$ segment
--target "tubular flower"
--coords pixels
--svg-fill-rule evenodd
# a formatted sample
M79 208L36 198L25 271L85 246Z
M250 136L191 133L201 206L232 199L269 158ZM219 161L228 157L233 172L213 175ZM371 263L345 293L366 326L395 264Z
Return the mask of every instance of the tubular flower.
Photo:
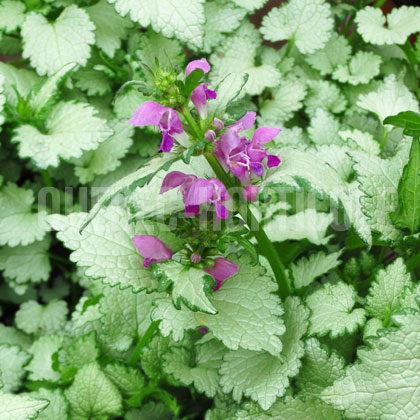
M247 201L252 202L258 201L257 200L257 196L259 188L257 185L248 185L244 188L243 193L244 197Z
M163 242L155 236L151 235L136 235L132 237L132 241L140 255L144 257L143 267L149 267L152 262L159 262L168 260L172 258L172 250Z
M214 291L217 291L221 286L224 280L234 275L238 272L238 265L222 257L219 257L214 259L214 264L211 268L209 267L204 267L204 271L214 277L216 282L216 286L214 287Z
M160 195L174 188L180 187L180 190L183 196L183 201L185 205L185 213L187 217L192 217L198 214L201 204L207 202L215 206L217 216L217 220L227 218L228 212L226 208L222 203L230 199L226 189L222 182L215 178L203 179L205 178L198 178L194 175L188 175L178 171L172 171L165 176L161 188Z
M157 126L162 135L162 141L159 148L159 151L168 152L172 149L175 139L181 144L187 147L191 144L187 134L183 129L182 124L176 111L169 107L165 107L153 101L146 101L138 108L128 122L135 127L141 127L149 125Z
M267 142L271 140L279 134L281 130L279 129L267 127L261 127L256 130L251 141L246 138L239 135L241 131L251 128L254 124L256 115L255 112L249 112L234 124L229 126L227 130L216 143L215 155L223 166L227 167L245 186L251 183L251 172L260 178L263 174L264 168L262 161L267 158L267 167L277 166L281 160L276 156L267 154L261 143Z
M209 64L205 58L201 58L200 60L196 60L192 61L187 65L185 73L185 78L193 71L197 69L203 70L204 74L205 74L209 72L211 68Z
M195 106L201 118L204 119L207 117L207 99L216 99L216 92L207 88L207 84L202 83L192 91L191 100Z

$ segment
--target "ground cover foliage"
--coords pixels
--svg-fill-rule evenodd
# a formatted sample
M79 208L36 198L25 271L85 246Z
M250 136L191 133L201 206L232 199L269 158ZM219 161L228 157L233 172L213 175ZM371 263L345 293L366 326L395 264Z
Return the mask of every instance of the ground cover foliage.
M0 4L0 290L0 420L173 420L306 420L411 420L420 418L420 107L420 36L420 7L403 5L385 14L384 1L289 0L276 7L264 0L3 0ZM265 6L261 24L254 17Z

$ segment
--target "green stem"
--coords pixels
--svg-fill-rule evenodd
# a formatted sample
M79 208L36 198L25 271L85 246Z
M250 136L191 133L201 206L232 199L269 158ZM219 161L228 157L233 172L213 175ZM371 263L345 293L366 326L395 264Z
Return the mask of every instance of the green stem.
M378 259L378 264L382 264L385 254L386 250L386 247L382 247L379 254Z
M283 58L284 58L288 57L290 53L295 41L294 40L293 38L288 41L287 48L285 54Z
M284 266L279 257L275 248L267 236L263 228L259 223L246 202L245 204L239 206L239 211L242 217L246 222L257 241L261 249L268 261L273 271L277 281L279 289L279 294L283 300L290 294L290 290L288 281ZM235 186L228 175L223 169L217 159L212 152L207 152L205 156L208 162L214 171L219 180L222 181L225 186L228 190Z
M374 5L375 8L380 8L385 4L386 0L377 0L375 4Z
M420 252L419 252L408 259L406 263L407 270L410 272L415 269L419 264L420 266Z
M387 131L385 127L383 127L381 143L380 142L380 147L381 151L382 151L385 145L386 140L387 136Z
M409 40L408 39L406 43L402 45L398 45L402 50L405 54L408 60L410 70L413 76L413 79L417 97L420 102L420 91L419 82L417 78L416 70L415 69L417 64L417 60L414 49L413 48Z
M48 187L53 188L53 184L49 174L47 170L43 170L41 173L45 184Z
M193 117L187 106L185 106L182 111L182 112L190 127L192 131L192 134L198 139L196 140L201 140L203 137L202 131Z
M129 361L129 366L135 367L140 357L141 352L143 348L149 341L158 327L160 323L160 321L155 321L150 324L148 328L144 334L138 342Z

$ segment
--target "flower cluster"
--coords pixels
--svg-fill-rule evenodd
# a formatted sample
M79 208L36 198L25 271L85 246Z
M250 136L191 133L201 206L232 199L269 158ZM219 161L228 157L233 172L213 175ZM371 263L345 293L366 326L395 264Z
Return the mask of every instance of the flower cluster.
M135 235L132 239L133 243L140 255L144 257L143 266L148 268L152 262L162 262L172 259L173 253L169 246L153 235ZM209 266L203 267L203 270L214 278L216 283L213 291L217 291L221 286L224 280L234 275L238 272L238 266L234 263L222 257L215 258L211 267ZM191 261L198 264L201 260L201 256L195 253L191 254Z
M146 101L136 111L128 123L138 127L152 125L157 127L162 134L162 140L159 148L160 152L170 152L176 141L182 146L191 150L197 142L205 145L202 151L214 154L222 169L233 174L240 182L243 187L243 195L248 202L257 201L258 187L254 182L264 174L264 163L268 168L280 165L280 159L275 155L268 154L263 145L276 137L282 130L263 126L256 129L250 141L243 133L255 125L256 113L248 112L235 123L226 127L223 122L208 113L207 102L211 99L216 99L217 94L201 81L202 77L211 70L206 58L189 62L182 80L178 80L179 94L185 96L185 103L176 109L164 106L153 101ZM225 185L217 178L199 178L192 174L187 174L177 171L172 171L165 176L159 194L178 188L182 194L186 217L194 217L199 213L201 204L207 203L215 209L218 220L228 218L228 211L224 203L231 199ZM153 235L137 235L133 237L133 242L139 252L144 258L143 266L147 267L153 262L165 261L172 258L172 250L163 242ZM189 261L194 264L202 264L204 271L213 276L216 281L216 286L214 290L218 290L225 279L235 274L238 270L237 265L221 256L214 259L211 266L206 266L199 252L193 252ZM198 125L188 110L188 101L193 103L197 112ZM181 118L185 120L183 125Z

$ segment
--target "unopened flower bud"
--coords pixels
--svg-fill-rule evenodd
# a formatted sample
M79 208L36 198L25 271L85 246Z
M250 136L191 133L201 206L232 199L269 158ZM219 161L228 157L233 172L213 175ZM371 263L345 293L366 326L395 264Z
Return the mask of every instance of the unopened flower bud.
M223 131L224 125L223 121L219 120L221 119L215 118L212 125L215 127L216 127L216 131L221 131L222 129Z
M190 258L192 262L196 264L200 262L201 260L201 256L197 253L193 253Z
M216 134L214 130L208 129L210 130L207 130L205 134L205 138L212 141L216 139Z

